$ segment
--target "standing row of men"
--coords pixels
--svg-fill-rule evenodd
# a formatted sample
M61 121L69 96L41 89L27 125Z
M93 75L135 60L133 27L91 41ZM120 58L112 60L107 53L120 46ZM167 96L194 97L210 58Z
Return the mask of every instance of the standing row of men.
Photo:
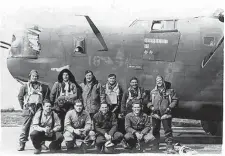
M138 79L134 77L130 79L130 87L124 92L116 80L116 75L111 73L108 77L108 81L105 85L101 85L96 79L92 71L86 70L85 75L84 82L78 85L73 75L68 69L64 69L59 73L57 82L55 82L51 90L45 85L38 82L38 71L32 70L29 75L30 79L28 83L21 87L18 97L22 110L23 108L24 123L22 127L22 132L20 136L20 144L19 151L24 150L26 141L28 141L29 131L33 120L32 128L33 130L30 135L35 149L35 153L39 153L45 147L44 140L55 140L49 145L50 150L61 149L61 142L65 139L66 145L68 150L73 148L75 139L83 139L82 146L86 146L95 142L99 151L107 150L107 148L122 142L126 148L135 148L139 149L143 148L142 142L154 141L153 150L159 150L160 126L162 121L165 133L168 154L173 152L172 146L171 109L177 105L178 101L175 91L167 83L161 76L157 76L155 88L149 94L142 88L138 86ZM143 112L143 108L152 112L152 122L153 130L151 131L151 124L149 116Z

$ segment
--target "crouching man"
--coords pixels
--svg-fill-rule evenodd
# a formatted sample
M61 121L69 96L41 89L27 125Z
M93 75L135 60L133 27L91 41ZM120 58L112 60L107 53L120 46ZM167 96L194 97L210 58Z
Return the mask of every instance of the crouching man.
M109 105L105 103L102 103L100 107L100 108L99 112L94 115L93 119L95 132L96 132L96 145L98 149L98 151L103 152L103 151L108 152L112 152L107 149L107 144L108 146L110 142L111 144L111 149L110 147L111 151L113 149L112 146L116 145L116 144L120 143L123 138L123 134L117 131L118 126L117 121L116 115L113 113L109 111Z
M38 111L35 115L33 119L32 130L33 130L30 135L33 145L35 148L34 154L38 154L42 151L41 144L44 141L52 141L49 146L50 151L60 150L61 148L61 144L63 140L63 136L62 135L59 131L61 128L60 119L59 119L57 114L52 111L52 106L49 100L47 100L47 99L43 101L43 110Z
M75 101L74 109L67 112L65 119L64 128L64 135L65 141L67 148L68 151L74 149L74 144L75 144L77 139L83 140L82 147L83 152L86 152L87 146L91 143L89 142L95 140L95 138L93 136L96 134L92 131L90 131L91 129L91 119L89 113L87 113L84 109L84 107L82 101L78 100Z
M143 150L144 152L146 145L155 140L155 138L150 131L150 120L147 114L143 113L141 107L141 105L138 100L137 102L132 103L132 110L134 111L126 115L125 120L125 128L126 132L125 139L131 149L136 148L136 150L141 151Z

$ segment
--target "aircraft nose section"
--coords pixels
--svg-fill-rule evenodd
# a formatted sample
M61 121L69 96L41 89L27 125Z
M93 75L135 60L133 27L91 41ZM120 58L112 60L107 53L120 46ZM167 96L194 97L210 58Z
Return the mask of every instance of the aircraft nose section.
M27 71L25 67L26 66L23 66L22 60L19 58L14 58L11 57L7 58L7 67L10 73L15 79L23 81L27 81L26 78L27 80L26 76L27 78Z
M11 75L14 77L16 72L18 69L19 65L19 61L17 61L13 58L7 58L7 67Z

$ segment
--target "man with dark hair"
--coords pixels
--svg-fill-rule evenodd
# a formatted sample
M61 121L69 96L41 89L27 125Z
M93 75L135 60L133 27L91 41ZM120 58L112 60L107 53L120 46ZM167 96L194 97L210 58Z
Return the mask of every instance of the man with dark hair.
M151 91L150 96L150 101L148 105L148 106L152 111L152 119L153 131L153 135L157 138L158 142L153 146L153 150L158 150L159 148L160 131L161 123L161 121L165 132L165 141L167 145L167 153L174 153L172 142L173 142L172 127L171 129L172 117L171 111L178 103L178 99L174 90L170 88L169 89L170 85L167 85L162 76L161 77L160 75L156 77L156 84L155 88Z
M132 112L132 106L133 102L138 100L138 102L139 100L141 105L144 98L145 99L147 95L146 94L144 88L139 87L138 80L136 77L132 77L130 80L130 86L124 94L122 99L121 108L121 114L125 115L131 112Z
M52 141L49 146L50 151L60 150L61 148L61 144L63 140L63 136L62 135L59 131L61 128L60 120L59 119L57 115L57 114L52 111L52 106L49 100L44 100L43 103L43 110L37 112L34 117L33 119L32 128L33 130L30 135L33 145L35 148L34 154L38 154L42 151L41 144L44 141Z
M91 137L94 141L93 135L95 135L96 134L92 131L91 130L91 119L89 113L87 113L84 109L82 101L78 100L75 101L74 109L67 112L65 119L64 128L65 130L63 135L64 135L65 140L67 148L67 150L70 150L74 148L74 143L76 143L76 140L79 139L83 140L83 144L81 145L83 148L83 152L86 152L86 149L89 144L88 140L89 142Z
M96 133L96 145L98 149L100 152L105 150L105 148L108 148L105 145L106 142L110 142L114 144L113 145L120 143L123 138L123 134L117 131L118 126L117 121L117 119L114 113L110 111L109 112L109 108L108 104L104 103L102 103L100 107L100 108L99 112L94 115L93 119L94 125L94 129Z
M115 114L117 118L120 111L121 103L123 92L122 88L116 80L116 75L114 74L109 74L108 76L108 80L106 84L102 86L102 91L103 99L102 103L106 103L109 104L109 110L114 113L116 113Z
M150 123L150 118L146 115L148 114L143 113L141 108L141 104L137 102L134 102L132 105L132 112L126 115L125 120L125 129L127 133L126 132L125 139L126 141L132 150L135 146L136 148L139 151L145 148L147 144L154 140L156 140L150 131L151 130Z
M63 131L64 125L63 127L64 123L65 116L68 111L68 110L73 109L74 101L80 97L81 95L79 87L80 86L76 83L75 78L71 72L67 69L63 69L59 74L58 77L58 81L54 83L54 84L51 91L50 98L51 101L54 105L54 110L58 115L61 121L61 126L62 124L61 131Z
M39 74L38 76L38 71L34 70L31 70L29 76L29 80L26 84L21 87L18 95L18 99L21 107L23 110L22 116L24 121L22 127L22 132L21 132L19 140L20 144L18 150L18 151L22 151L25 149L25 145L28 140L29 132L33 117L35 114L37 110L41 109L43 100L45 99L49 99L49 97L50 91L48 86L38 82Z
M130 85L128 89L124 92L121 103L121 110L119 116L120 118L119 123L120 131L123 133L125 133L124 125L123 127L125 121L124 118L128 113L132 112L132 104L136 101L140 101L138 102L142 105L140 106L143 107L143 101L147 96L145 92L144 88L139 87L139 83L137 78L136 77L132 77L130 80ZM125 149L126 147L125 142L124 144L123 143Z

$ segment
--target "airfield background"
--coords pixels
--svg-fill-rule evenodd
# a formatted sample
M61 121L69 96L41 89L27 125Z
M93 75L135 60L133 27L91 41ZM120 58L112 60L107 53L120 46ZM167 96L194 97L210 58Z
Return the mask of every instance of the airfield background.
M151 19L163 17L168 17L172 18L177 17L181 18L199 16L205 16L209 15L222 6L224 0L204 1L186 1L172 0L168 1L164 0L151 2L147 0L132 1L128 0L99 0L95 1L89 0L76 0L69 2L73 4L65 3L67 2L40 1L34 5L29 1L20 0L17 4L11 0L4 1L4 5L0 5L0 39L11 43L12 34L14 30L18 30L31 25L37 24L44 28L50 28L59 27L63 25L75 25L77 21L75 14L86 14L90 16L97 26L108 25L115 28L121 25L128 25L137 18L144 19ZM17 99L17 95L20 87L20 85L10 74L7 68L6 61L8 54L8 50L0 48L1 68L1 92L0 96L1 100L0 108L5 109L11 108L20 109ZM79 25L86 22L84 18L80 18Z

